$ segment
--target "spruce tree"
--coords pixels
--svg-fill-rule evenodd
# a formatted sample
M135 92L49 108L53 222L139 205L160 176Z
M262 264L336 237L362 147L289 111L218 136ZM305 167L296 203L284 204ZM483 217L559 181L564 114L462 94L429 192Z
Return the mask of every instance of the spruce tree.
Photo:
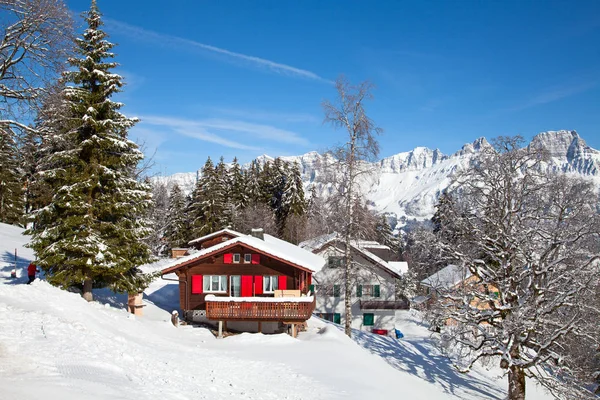
M35 250L38 263L46 273L49 283L65 287L82 285L83 298L92 301L92 286L109 287L116 292L138 292L146 286L152 277L140 273L138 266L152 260L150 249L141 240L151 232L145 215L152 203L150 187L136 180L136 166L144 158L137 145L127 138L128 130L138 121L126 117L118 111L123 105L110 99L123 86L122 77L111 72L118 64L108 60L115 56L109 51L115 46L106 40L107 35L102 29L101 15L94 0L85 17L87 27L82 38L77 39L75 52L79 55L68 60L72 69L63 75L68 84L63 92L65 115L61 117L64 131L53 132L64 137L65 149L41 163L49 169L41 171L54 193L50 204L34 214L36 224L32 230L33 237L30 246Z
M232 219L230 200L231 196L231 183L229 173L224 161L223 155L219 161L215 168L215 187L213 190L215 198L215 202L218 203L221 211L217 218L218 224L222 227L230 226Z
M167 223L165 231L165 237L170 249L185 246L189 240L189 232L188 220L185 213L186 205L186 199L178 184L174 184L169 195L169 202L167 216Z
M0 222L11 224L15 224L19 223L23 214L22 179L22 175L19 169L19 162L17 146L13 138L13 134L7 123L0 126Z

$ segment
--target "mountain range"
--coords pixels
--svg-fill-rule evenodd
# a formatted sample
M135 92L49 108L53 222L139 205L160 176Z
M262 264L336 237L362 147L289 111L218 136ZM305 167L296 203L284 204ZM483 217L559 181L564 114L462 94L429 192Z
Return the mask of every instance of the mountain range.
M480 153L483 148L490 145L484 137L466 144L454 154L446 155L439 150L420 147L385 158L375 163L368 164L370 172L368 178L362 180L361 187L366 194L370 204L377 212L384 213L390 217L390 222L395 225L394 220L402 225L408 219L423 220L431 217L440 194L450 184L453 173L468 166L470 161ZM600 151L589 147L575 131L560 130L540 133L533 138L529 146L542 147L548 152L549 158L545 166L548 171L560 171L579 175L594 180L600 187ZM317 185L317 189L322 191L326 189L319 179L319 165L323 164L325 155L314 152L310 152L303 155L280 157L285 161L298 162L306 191L313 185ZM168 183L177 182L184 191L191 192L199 172L179 173L166 177L156 178ZM270 156L264 155L257 158L261 163L272 159Z

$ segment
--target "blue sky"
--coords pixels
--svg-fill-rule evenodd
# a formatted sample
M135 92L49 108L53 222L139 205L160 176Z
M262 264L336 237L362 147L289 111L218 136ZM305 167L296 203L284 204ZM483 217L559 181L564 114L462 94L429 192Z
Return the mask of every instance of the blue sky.
M600 1L567 1L535 0L509 1L329 1L122 1L97 0L111 41L115 43L119 70L128 84L117 100L124 102L123 113L143 119L131 132L131 138L145 142L146 154L154 154L154 172L166 175L200 169L207 157L229 161L236 156L244 163L261 154L294 155L324 150L343 140L343 133L322 124L322 100L336 97L332 82L342 73L355 83L368 79L375 84L374 99L368 105L368 113L385 132L379 137L382 158L422 145L449 154L478 138L520 134L528 140L540 131L574 129L594 148L600 149ZM76 14L89 8L89 0L66 0Z

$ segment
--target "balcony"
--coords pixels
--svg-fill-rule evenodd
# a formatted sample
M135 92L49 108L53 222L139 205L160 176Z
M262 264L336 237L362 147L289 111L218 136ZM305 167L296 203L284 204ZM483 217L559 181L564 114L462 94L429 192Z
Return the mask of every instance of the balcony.
M314 297L230 297L217 297L213 295L209 295L205 297L206 305L206 315L209 320L224 321L270 321L303 322L310 318L315 307Z
M397 300L386 301L380 300L374 300L360 301L360 309L363 310L408 310L410 307L409 299L404 298Z

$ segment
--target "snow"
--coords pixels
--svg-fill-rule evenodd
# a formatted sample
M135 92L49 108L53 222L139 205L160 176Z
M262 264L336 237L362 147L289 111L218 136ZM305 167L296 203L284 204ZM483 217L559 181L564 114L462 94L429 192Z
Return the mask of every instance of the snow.
M356 331L352 340L345 336L339 326L314 317L308 321L308 329L295 339L287 335L240 334L217 340L208 329L189 326L173 327L170 314L178 305L178 283L157 279L144 293L144 317L135 317L124 310L126 296L100 290L94 292L96 301L88 303L77 294L58 289L39 279L27 286L22 272L16 280L10 278L15 247L18 252L18 265L21 271L33 257L31 250L23 247L27 240L20 229L0 223L0 319L0 383L2 400L77 399L87 400L156 399L169 400L202 399L276 400L372 399L401 398L434 400L451 399L503 399L506 395L506 379L498 368L477 367L470 374L459 374L435 348L431 334L414 311L405 313L397 319L396 326L405 335L403 340ZM552 398L528 382L527 400L539 400Z
M421 281L422 285L431 287L435 289L439 288L444 289L450 289L471 276L470 272L464 268L456 265L450 264L434 274Z
M375 241L353 240L351 242L351 247L356 251L363 254L366 257L370 259L377 265L386 270L394 275L400 275L408 270L408 266L406 263L394 262L387 262L378 256L368 250L369 249L389 249L387 245L382 245ZM337 232L326 234L299 243L298 247L311 251L316 251L329 243L336 241L342 241Z
M210 294L205 297L205 301L224 302L271 302L275 303L284 302L294 302L298 303L307 302L311 303L315 300L313 296L296 297L227 297L217 296Z
M320 271L326 262L323 258L286 241L279 239L264 233L264 239L260 239L249 235L245 235L235 231L228 230L224 230L233 235L239 236L234 238L207 248L183 257L178 258L165 265L163 269L170 269L191 261L205 257L208 255L238 244L246 245L265 253L284 260L314 272ZM196 242L216 235L212 234L204 237L192 240L190 243Z

